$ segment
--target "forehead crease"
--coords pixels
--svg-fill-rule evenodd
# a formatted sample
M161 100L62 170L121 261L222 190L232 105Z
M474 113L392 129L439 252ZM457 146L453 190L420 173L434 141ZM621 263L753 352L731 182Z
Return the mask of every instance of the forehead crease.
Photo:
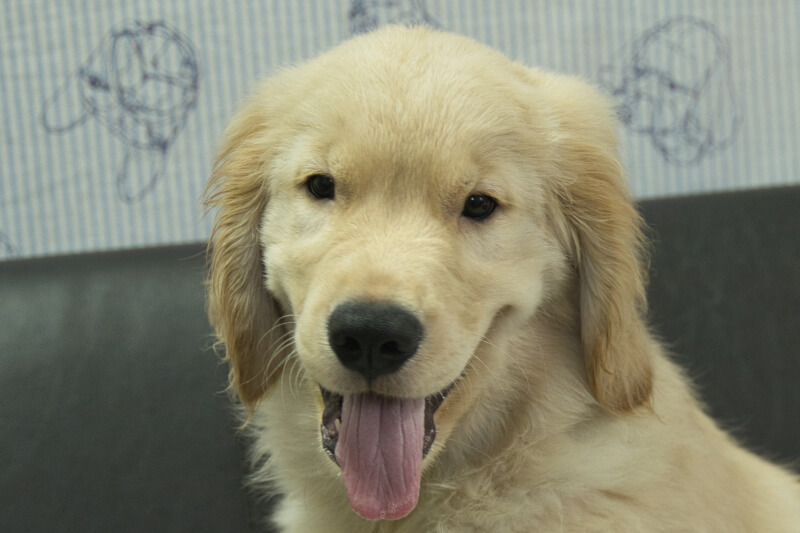
M342 123L337 138L338 158L343 159L350 155L355 155L360 163L371 162L383 168L395 168L401 170L412 170L416 168L425 168L431 171L457 171L481 162L494 151L491 147L505 134L499 132L500 113L480 118L470 117L470 111L452 111L434 101L425 101L417 104L398 102L396 111L381 110L376 112L355 113Z
M441 203L442 197L448 195L454 181L467 170L463 165L447 161L443 154L387 143L373 142L355 144L354 149L343 149L334 170L342 179L350 184L358 193L365 194L373 193L392 196L397 199L408 198L420 199Z

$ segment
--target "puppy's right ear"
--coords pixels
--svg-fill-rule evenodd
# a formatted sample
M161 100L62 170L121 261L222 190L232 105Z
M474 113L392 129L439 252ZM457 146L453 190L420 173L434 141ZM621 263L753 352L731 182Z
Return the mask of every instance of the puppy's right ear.
M209 258L207 286L208 313L219 343L225 346L225 356L231 366L230 379L231 385L247 408L251 411L277 379L283 362L282 353L271 353L284 329L279 326L280 306L264 288L265 274L259 237L260 221L268 201L266 181L269 150L266 114L254 100L236 116L228 127L205 194L205 205L208 210L217 209L208 251Z

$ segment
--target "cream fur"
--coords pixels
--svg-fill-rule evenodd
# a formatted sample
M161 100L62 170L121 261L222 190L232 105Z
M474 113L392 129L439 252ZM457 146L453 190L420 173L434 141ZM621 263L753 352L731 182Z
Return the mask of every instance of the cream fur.
M231 365L231 384L249 413L247 430L253 434L254 482L285 494L274 519L286 532L662 532L800 532L800 485L794 475L743 450L704 413L689 384L647 329L642 223L629 199L616 146L612 107L598 92L580 80L526 68L468 39L427 29L391 27L354 39L301 66L279 73L260 87L229 126L209 187L208 206L218 209L210 248L209 313ZM391 396L422 397L457 383L436 414L437 438L425 461L419 505L408 517L392 522L367 522L351 511L338 467L326 456L320 444L321 386L340 393L364 391L364 379L340 365L326 342L326 319L338 303L361 298L395 301L417 313L427 333L418 353L397 372L374 381L374 391ZM460 215L465 197L480 192L498 199L499 209L485 221L474 221ZM335 178L335 200L312 199L303 183L316 172Z

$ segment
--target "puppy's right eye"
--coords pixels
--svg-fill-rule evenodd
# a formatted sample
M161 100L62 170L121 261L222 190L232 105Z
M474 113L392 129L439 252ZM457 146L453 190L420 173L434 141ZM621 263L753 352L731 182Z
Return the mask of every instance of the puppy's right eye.
M462 215L475 221L486 219L493 213L497 206L497 202L493 197L483 194L471 194L466 200L463 208Z
M322 174L313 174L306 179L306 188L313 197L319 199L333 199L335 195L335 184L332 177Z

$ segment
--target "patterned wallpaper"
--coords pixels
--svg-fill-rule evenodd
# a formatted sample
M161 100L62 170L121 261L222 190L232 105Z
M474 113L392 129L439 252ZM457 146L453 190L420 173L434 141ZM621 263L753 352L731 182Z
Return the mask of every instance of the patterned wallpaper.
M0 231L0 259L201 241L208 236L211 220L202 218L200 199L216 143L227 120L256 81L276 69L314 55L347 38L387 22L424 23L471 36L527 64L583 76L609 93L617 101L631 188L639 198L800 183L800 3L793 0L655 0L643 3L637 0L299 0L138 0L0 0Z

